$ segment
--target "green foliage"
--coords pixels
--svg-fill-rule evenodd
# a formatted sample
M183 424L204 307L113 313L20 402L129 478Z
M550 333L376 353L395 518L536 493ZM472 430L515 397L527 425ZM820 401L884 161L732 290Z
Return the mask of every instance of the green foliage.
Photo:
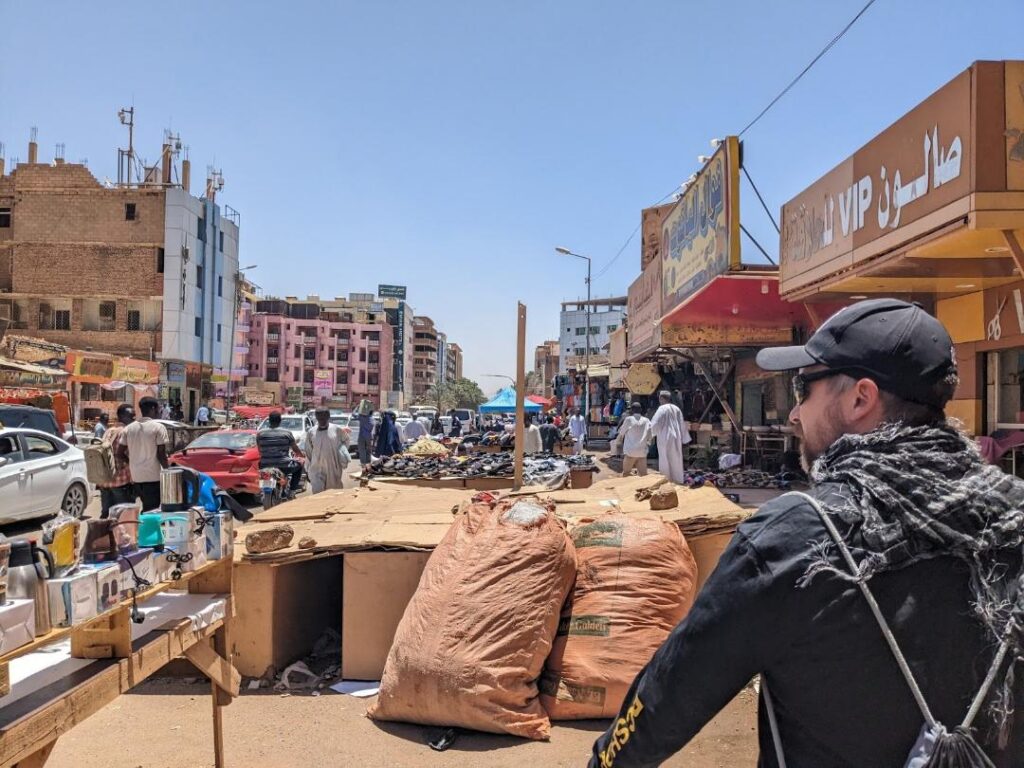
M475 409L487 399L476 382L465 378L461 378L455 381L436 384L430 388L417 404L438 407L442 413L452 408L460 408Z

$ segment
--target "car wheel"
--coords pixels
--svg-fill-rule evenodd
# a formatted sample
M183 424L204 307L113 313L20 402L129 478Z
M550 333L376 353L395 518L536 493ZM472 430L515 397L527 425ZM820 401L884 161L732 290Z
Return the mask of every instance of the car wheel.
M61 510L75 518L80 518L84 515L88 502L87 492L81 484L75 482L66 492L61 504Z

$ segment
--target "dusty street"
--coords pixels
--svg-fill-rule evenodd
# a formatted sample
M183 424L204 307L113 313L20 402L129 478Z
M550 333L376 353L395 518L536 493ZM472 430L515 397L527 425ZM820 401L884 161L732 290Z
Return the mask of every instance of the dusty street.
M296 765L385 767L430 765L448 768L500 768L531 765L546 768L585 766L593 740L605 727L603 720L555 725L550 742L544 743L486 734L462 734L448 751L438 754L425 745L439 729L395 723L375 723L364 716L367 701L329 692L318 697L244 693L224 713L225 756L228 766L258 765L262 768L291 768ZM152 681L116 701L60 739L47 765L53 768L170 768L174 766L213 766L210 703L207 683L186 684ZM672 768L740 768L756 764L756 696L747 688L681 753L664 764ZM132 733L131 739L117 738L122 733Z

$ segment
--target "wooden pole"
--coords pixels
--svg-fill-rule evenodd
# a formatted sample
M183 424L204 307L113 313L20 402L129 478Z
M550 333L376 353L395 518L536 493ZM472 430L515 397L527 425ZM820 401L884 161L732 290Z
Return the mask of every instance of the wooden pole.
M517 362L516 375L516 404L514 444L514 478L513 489L518 490L523 486L524 428L525 367L525 353L526 321L527 307L519 301L518 306Z

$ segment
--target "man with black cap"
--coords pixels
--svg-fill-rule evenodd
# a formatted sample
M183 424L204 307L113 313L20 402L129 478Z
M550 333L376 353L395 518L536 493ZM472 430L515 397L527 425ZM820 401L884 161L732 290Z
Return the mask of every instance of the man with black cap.
M683 746L755 676L761 675L759 766L838 767L923 765L937 749L971 755L942 765L1019 766L1024 750L1024 694L1019 663L1024 657L1024 483L982 460L973 442L945 419L944 409L958 383L953 343L941 324L917 305L891 299L862 301L835 314L801 347L762 349L756 361L767 370L799 369L792 382L797 404L790 416L812 484L810 495L786 494L767 503L740 526L688 614L636 678L611 729L596 741L590 766L656 766Z

